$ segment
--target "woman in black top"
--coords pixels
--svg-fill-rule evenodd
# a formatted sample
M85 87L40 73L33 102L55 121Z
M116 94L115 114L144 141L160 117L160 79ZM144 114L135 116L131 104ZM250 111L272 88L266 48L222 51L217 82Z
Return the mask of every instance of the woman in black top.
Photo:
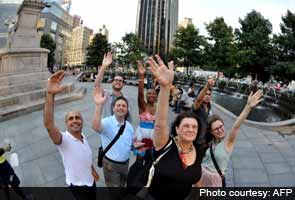
M183 113L178 116L172 126L171 133L175 137L171 138L169 135L168 122L168 105L170 90L174 75L173 67L174 68L173 62L169 62L169 70L158 55L155 55L157 62L151 57L147 60L151 71L160 84L160 91L158 99L154 132L154 145L156 150L156 154L161 152L169 142L171 140L173 140L172 145L168 152L162 157L160 161L155 167L155 173L149 189L149 194L156 199L168 199L168 197L175 199L184 199L190 192L193 185L200 186L199 182L201 175L201 154L200 149L193 144L193 142L197 137L198 130L200 129L197 118L191 113Z

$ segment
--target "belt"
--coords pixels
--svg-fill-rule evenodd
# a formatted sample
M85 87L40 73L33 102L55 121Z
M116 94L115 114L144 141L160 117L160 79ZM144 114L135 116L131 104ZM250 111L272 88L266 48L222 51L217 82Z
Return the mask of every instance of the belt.
M129 159L125 161L115 161L109 158L105 155L104 157L109 161L117 164L127 164L129 161Z

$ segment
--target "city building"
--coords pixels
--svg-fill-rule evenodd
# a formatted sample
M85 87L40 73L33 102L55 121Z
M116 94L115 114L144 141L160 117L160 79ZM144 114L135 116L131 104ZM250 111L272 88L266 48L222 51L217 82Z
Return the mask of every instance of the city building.
M69 57L69 53L71 45L71 36L73 24L73 17L65 10L61 6L60 1L56 0L47 0L46 2L51 6L44 8L41 14L41 18L38 24L38 30L41 34L46 33L51 35L56 44L55 59L57 67L68 65Z
M81 17L77 15L74 15L73 18L73 28L75 28L79 26L80 26L81 22L83 25L83 22L81 21Z
M20 5L23 1L24 0L0 0L0 49L3 48L7 47L6 46L8 35L9 30L12 29L12 28L15 23L17 19L17 11Z
M76 66L85 64L86 60L87 51L87 47L88 47L90 42L90 38L93 33L93 30L80 24L80 26L73 29L72 34L71 50L70 51L69 63L67 63L71 66Z
M99 29L99 33L100 33L105 36L106 36L107 41L109 38L109 31L104 24L103 27Z
M145 49L148 54L159 54L163 57L165 57L173 46L175 35L177 30L178 18L178 0L139 0L138 5L137 16L136 29L136 33L140 39L143 43Z
M192 18L185 17L179 24L179 27L182 27L187 28L188 25L193 25L192 20Z

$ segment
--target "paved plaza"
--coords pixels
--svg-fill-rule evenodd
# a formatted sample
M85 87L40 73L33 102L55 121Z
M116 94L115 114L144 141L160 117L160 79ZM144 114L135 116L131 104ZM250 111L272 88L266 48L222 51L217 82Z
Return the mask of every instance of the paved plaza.
M242 125L241 131L237 142L231 157L229 170L227 176L228 186L254 186L295 186L295 135L280 135L274 132L263 130ZM60 154L51 141L43 124L43 110L41 110L0 123L0 133L1 143L9 141L12 145L12 153L17 153L19 158L20 164L14 169L21 180L21 186L33 187L46 186L65 186L65 177ZM93 152L93 161L96 163L97 150L99 145L99 136L91 128L91 122L94 110L94 104L92 98L93 83L85 83L75 82L79 86L87 87L87 95L82 99L77 101L55 106L55 121L58 127L63 130L65 129L64 117L66 112L72 110L80 110L84 119L84 126L83 131L87 137ZM125 86L123 91L131 100L130 104L133 118L133 125L136 126L138 122L137 93L137 87L133 86ZM231 127L234 120L214 108L213 112L221 115L225 121L225 125L227 132ZM100 180L96 186L105 186L101 169L97 169L100 175ZM111 84L105 84L104 87L109 90L111 89ZM169 116L173 119L174 113L170 110L171 114Z

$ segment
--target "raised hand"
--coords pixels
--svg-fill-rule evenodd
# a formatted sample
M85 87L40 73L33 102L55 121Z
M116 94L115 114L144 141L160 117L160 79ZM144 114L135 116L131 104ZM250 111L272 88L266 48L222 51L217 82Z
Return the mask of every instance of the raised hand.
M138 63L138 74L140 79L143 79L146 71L145 67L141 61L136 62Z
M63 85L61 85L61 82L64 77L65 73L63 70L59 70L61 71L58 71L54 74L48 79L47 88L47 92L50 94L56 94L64 90L67 86Z
M93 98L96 105L103 105L105 102L107 98L104 94L104 92L101 86L96 86L98 87L95 87L93 94Z
M207 81L208 86L211 88L214 86L215 82L216 81L212 78L209 78Z
M263 96L263 91L261 90L259 90L255 92L255 93L254 95L252 91L248 97L247 104L250 108L256 107L255 106L263 100L261 97Z
M158 81L161 86L168 86L172 84L174 77L174 65L173 61L170 61L168 64L168 69L167 67L162 60L158 55L154 56L156 57L157 62L151 57L149 57L147 63L149 64L150 68L149 68L153 75Z
M110 52L106 53L108 54L104 54L104 57L102 63L102 67L106 68L107 67L112 63L112 53Z

